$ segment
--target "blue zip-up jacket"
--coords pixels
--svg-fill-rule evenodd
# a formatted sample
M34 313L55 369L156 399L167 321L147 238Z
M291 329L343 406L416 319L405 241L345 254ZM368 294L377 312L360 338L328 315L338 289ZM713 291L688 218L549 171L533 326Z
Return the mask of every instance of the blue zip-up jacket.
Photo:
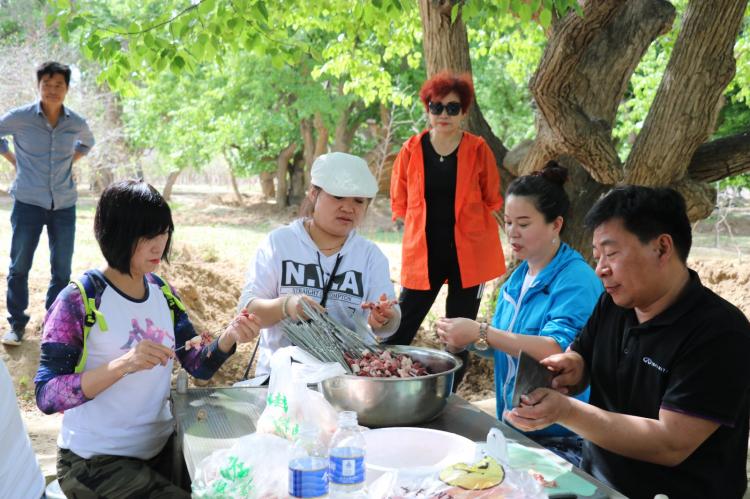
M513 273L501 289L492 323L495 328L516 333L549 337L555 339L563 352L585 325L603 290L603 285L591 267L577 251L562 243L557 253L550 263L541 270L519 304L518 300L529 265L524 261ZM510 409L518 358L497 350L491 350L494 360L497 412L497 419L501 419L506 406ZM573 434L557 424L533 433L542 436L564 436ZM576 398L588 401L589 389Z

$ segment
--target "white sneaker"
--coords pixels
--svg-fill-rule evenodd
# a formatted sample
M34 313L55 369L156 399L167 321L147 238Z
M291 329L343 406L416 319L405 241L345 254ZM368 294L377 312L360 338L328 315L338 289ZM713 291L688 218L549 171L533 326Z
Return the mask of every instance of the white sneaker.
M8 330L5 334L2 339L2 343L6 345L17 346L21 345L21 338L17 332L13 330Z

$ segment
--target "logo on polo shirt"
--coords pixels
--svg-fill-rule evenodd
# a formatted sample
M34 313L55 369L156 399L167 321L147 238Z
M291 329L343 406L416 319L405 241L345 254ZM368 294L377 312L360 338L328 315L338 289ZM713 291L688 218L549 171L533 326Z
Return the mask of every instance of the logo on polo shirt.
M669 370L661 366L654 361L649 357L643 357L643 362L647 365L656 369L662 373L667 373L668 371Z

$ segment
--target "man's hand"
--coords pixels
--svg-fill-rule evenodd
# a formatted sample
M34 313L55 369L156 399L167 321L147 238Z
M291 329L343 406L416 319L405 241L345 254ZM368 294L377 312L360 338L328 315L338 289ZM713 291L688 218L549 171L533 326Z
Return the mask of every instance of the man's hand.
M540 388L527 395L521 396L521 405L505 413L505 419L514 426L524 431L529 431L543 429L567 417L572 407L569 397L550 389Z
M545 366L552 371L557 373L552 382L552 387L560 392L564 394L572 394L577 392L584 380L584 376L586 371L584 361L580 354L569 349L564 353L552 355L541 360L541 364Z
M73 155L72 162L74 164L79 160L85 156L85 154L81 152L77 151L75 151Z

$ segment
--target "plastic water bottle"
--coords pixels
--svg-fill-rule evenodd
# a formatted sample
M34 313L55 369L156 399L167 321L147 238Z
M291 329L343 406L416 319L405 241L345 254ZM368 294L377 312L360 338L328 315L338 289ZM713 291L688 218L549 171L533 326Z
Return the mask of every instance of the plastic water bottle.
M327 449L319 437L319 430L315 425L308 423L302 423L292 448L289 464L289 496L296 498L318 498L327 497L328 491L328 462Z
M329 449L329 489L331 498L357 498L366 497L365 488L365 442L358 425L356 412L346 411L338 413L338 427L331 441Z

